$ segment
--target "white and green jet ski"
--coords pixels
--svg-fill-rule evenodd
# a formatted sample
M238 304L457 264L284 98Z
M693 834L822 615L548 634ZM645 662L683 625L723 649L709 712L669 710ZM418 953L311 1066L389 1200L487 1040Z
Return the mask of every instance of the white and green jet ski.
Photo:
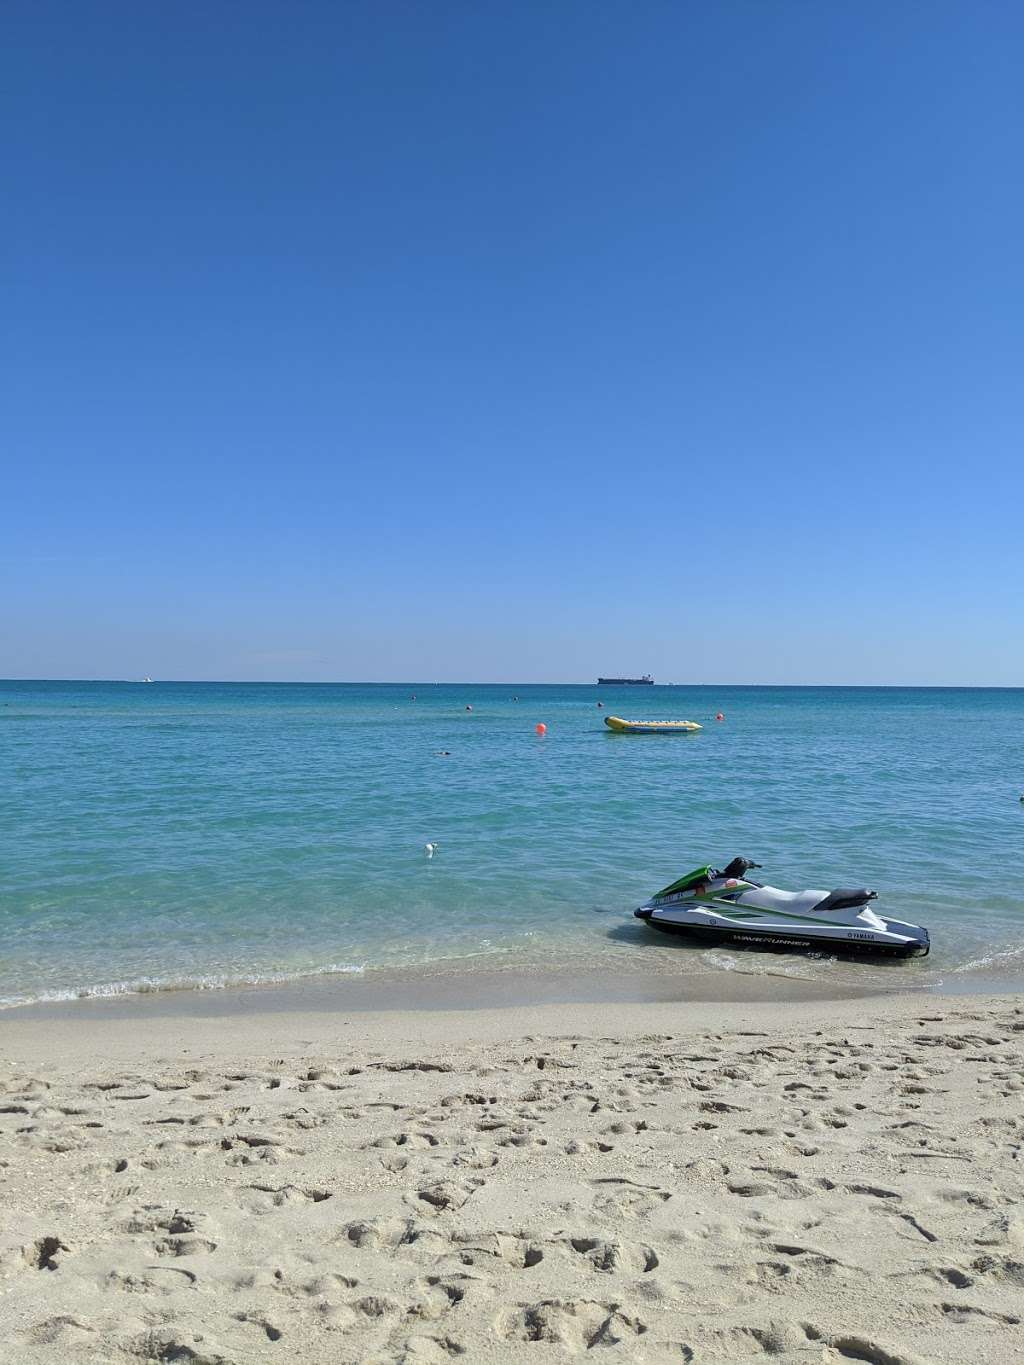
M709 942L727 942L756 947L780 949L821 949L832 952L880 954L897 957L925 956L930 950L929 934L926 928L878 914L869 904L878 897L872 889L789 892L753 882L746 874L760 865L737 856L721 872L710 866L700 867L666 887L633 913L654 929Z

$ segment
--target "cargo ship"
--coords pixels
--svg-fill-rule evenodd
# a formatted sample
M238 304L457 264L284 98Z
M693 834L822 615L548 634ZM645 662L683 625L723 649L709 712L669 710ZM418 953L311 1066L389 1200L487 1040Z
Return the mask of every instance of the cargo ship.
M654 685L654 678L650 675L644 675L639 678L629 678L599 677L597 681L599 685Z

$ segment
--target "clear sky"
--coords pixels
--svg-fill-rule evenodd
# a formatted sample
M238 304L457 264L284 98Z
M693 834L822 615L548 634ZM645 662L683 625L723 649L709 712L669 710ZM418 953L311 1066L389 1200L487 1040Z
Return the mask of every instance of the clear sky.
M221 4L6 0L0 22L3 207L0 213L0 676L386 680L591 680L598 672L651 671L662 681L1024 684L1024 6L1018 2L820 3L756 0L328 2Z

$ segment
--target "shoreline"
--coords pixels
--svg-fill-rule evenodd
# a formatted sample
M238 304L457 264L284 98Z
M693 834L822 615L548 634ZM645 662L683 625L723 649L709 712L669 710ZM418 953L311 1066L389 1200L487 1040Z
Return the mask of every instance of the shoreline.
M649 961L627 968L615 960L572 969L565 961L544 963L496 955L486 967L466 965L477 959L449 958L418 966L318 972L279 979L208 984L145 983L87 988L82 993L8 1002L0 1006L0 1034L9 1020L26 1019L103 1017L128 1019L158 1016L211 1017L265 1012L484 1009L498 1004L511 1009L547 1004L702 1002L709 1003L842 1001L903 995L924 998L1009 995L1024 990L1024 976L978 970L968 975L951 970L947 975L915 984L904 976L888 985L883 974L906 967L869 960L863 964L873 977L859 982L853 972L841 979L803 977L772 967L773 954L743 954L744 965L725 969L681 970Z
M978 1010L1013 1009L1024 997L1016 987L938 993L931 989L857 989L769 974L633 975L526 973L511 971L458 975L395 976L377 981L317 977L294 983L118 995L21 1006L0 1013L0 1061L94 1056L143 1057L169 1048L215 1056L242 1048L301 1049L375 1041L384 1046L466 1044L531 1036L600 1038L657 1032L695 1034L707 1029L858 1027L865 1020L890 1023L924 1013L953 1017Z
M929 983L915 988L903 982L890 986L814 980L764 968L760 970L676 971L597 966L570 971L564 965L516 964L461 971L459 958L423 967L315 974L286 980L200 987L189 985L120 990L7 1005L0 1012L0 1033L14 1020L144 1019L150 1017L210 1017L308 1012L426 1012L588 1004L789 1003L840 1001L900 995L928 995L933 989Z

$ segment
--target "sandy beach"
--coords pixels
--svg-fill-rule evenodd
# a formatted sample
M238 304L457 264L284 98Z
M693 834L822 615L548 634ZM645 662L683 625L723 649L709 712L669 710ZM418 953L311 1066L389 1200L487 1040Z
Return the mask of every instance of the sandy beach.
M906 996L838 1001L584 1001L486 1009L300 1010L254 991L204 1000L200 1010L140 999L8 1013L2 1029L0 1323L6 1358L20 1362L181 1361L202 1365L289 1360L317 1362L565 1361L596 1349L599 1360L1001 1364L1024 1358L1024 1010L1013 997Z

